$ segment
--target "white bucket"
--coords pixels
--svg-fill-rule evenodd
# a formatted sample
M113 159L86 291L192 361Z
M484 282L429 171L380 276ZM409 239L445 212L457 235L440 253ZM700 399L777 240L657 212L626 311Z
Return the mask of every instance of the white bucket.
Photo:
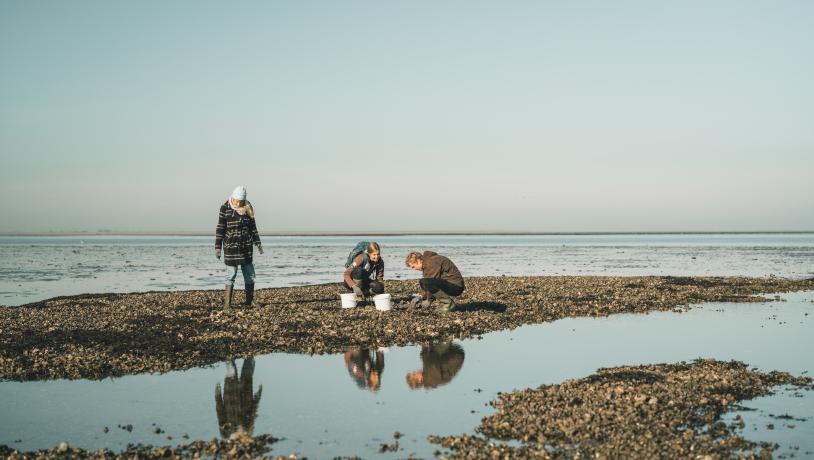
M376 310L381 311L389 311L391 308L391 294L380 294L373 297L374 302Z
M352 308L356 307L356 297L355 293L341 293L340 295L342 308Z

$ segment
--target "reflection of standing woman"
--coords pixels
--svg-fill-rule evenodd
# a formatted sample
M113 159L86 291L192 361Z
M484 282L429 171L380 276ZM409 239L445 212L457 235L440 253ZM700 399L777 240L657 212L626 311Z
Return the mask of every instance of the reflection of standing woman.
M262 394L262 385L259 386L257 393L253 395L253 380L254 362L253 357L244 358L241 373L238 377L234 361L227 362L227 374L224 380L224 385L222 391L220 383L216 384L215 398L217 415L220 432L224 440L252 435L254 422L257 416L258 405Z
M226 279L224 303L224 308L229 309L231 304L233 286L237 275L238 268L240 268L243 276L246 290L245 306L250 307L253 299L255 275L253 263L253 245L257 246L259 253L263 253L260 238L256 226L254 211L250 203L246 199L246 190L243 186L239 186L234 189L228 201L220 206L218 223L216 229L216 239L215 243L216 257L220 259L222 250L225 264L229 267Z

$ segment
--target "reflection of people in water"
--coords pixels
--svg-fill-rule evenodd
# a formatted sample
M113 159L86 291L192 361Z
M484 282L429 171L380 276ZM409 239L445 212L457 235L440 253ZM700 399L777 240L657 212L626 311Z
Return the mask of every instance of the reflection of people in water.
M464 350L460 345L449 342L437 342L427 346L423 346L420 355L424 369L414 371L407 374L406 380L411 389L417 389L422 387L428 389L433 389L446 384L452 380L462 367L465 356Z
M244 359L240 375L238 377L234 360L227 363L227 371L222 392L220 383L216 384L215 394L216 412L221 435L225 439L232 439L247 436L252 436L253 429L262 392L262 385L260 385L257 392L253 394L253 383L254 361L252 356Z
M380 388L381 384L381 378L384 368L384 353L380 350L373 352L371 350L359 348L350 348L344 354L344 360L350 375L356 383L362 389L367 388L376 393Z

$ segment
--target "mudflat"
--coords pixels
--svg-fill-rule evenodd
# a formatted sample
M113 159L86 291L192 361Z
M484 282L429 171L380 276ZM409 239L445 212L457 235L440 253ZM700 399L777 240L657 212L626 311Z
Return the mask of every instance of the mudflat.
M771 458L775 444L747 440L738 434L745 424L739 415L730 425L721 421L721 415L731 409L735 403L771 393L772 386L785 385L811 391L812 379L775 371L767 373L756 371L737 361L698 360L692 363L661 364L600 369L590 377L501 394L491 405L497 409L495 414L485 417L475 430L477 434L445 437L431 436L429 440L447 449L446 456L453 459L494 458ZM496 440L515 441L511 446Z
M229 359L273 352L320 353L340 352L351 346L370 347L429 342L444 338L466 338L489 332L572 317L687 309L693 304L718 301L757 302L772 300L761 295L814 289L814 279L792 280L777 278L696 277L475 277L466 279L466 292L457 299L458 310L444 314L433 308L412 308L407 301L409 294L418 291L417 281L386 281L386 290L394 296L394 308L388 312L377 312L372 304L341 310L338 293L344 291L339 283L310 286L257 290L253 309L240 308L242 291L238 289L234 307L224 311L221 290L82 295L56 298L18 307L0 307L0 379L27 381L60 378L101 378L148 372L162 372L206 365Z
M0 457L10 460L51 459L95 459L102 460L125 459L168 459L187 458L270 459L275 457L270 454L271 445L278 440L270 435L261 435L253 437L245 436L225 440L196 441L176 446L157 447L141 445L129 445L126 449L119 451L113 451L106 449L91 451L81 448L75 448L64 442L57 447L37 451L21 452L13 449L6 445L0 445ZM290 457L276 456L280 459L289 459Z

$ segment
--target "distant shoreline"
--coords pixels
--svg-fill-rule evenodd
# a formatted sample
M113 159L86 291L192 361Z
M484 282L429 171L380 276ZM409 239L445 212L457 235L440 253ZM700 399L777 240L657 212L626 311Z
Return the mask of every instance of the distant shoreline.
M261 236L273 237L277 236L288 237L341 237L360 236L379 237L402 236L599 236L608 235L612 236L635 235L766 235L789 234L814 234L814 230L762 231L636 231L606 232L535 232L517 231L423 231L365 232L352 231L346 232L309 232L303 231L281 232L261 232ZM194 231L188 232L112 232L0 232L0 237L48 237L109 236L113 237L124 236L131 237L135 236L184 237L197 236L195 237L213 236L213 232Z

